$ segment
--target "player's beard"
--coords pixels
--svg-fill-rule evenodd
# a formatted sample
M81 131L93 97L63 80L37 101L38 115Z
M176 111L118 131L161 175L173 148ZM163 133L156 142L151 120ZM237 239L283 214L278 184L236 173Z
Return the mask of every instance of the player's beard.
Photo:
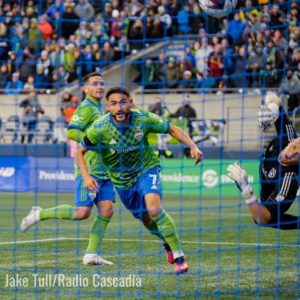
M122 123L126 122L126 124L129 118L130 112L120 111L116 113L113 116L114 120L118 123Z

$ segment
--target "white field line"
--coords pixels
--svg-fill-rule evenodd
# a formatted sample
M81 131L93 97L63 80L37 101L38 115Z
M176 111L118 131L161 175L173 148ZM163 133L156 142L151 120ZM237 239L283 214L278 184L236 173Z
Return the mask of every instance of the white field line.
M216 245L229 245L250 246L254 246L277 247L291 247L300 246L300 245L296 244L284 244L276 245L278 244L252 243L246 243L224 242L208 242L202 241L204 242L198 241L181 241L181 243L186 244L193 244ZM0 245L12 245L25 244L38 243L60 241L84 240L88 240L88 238L57 237L59 238L51 238L32 240L11 241L5 242L0 242ZM108 238L104 238L104 241L128 242L144 242L159 243L162 242L158 240L136 239Z

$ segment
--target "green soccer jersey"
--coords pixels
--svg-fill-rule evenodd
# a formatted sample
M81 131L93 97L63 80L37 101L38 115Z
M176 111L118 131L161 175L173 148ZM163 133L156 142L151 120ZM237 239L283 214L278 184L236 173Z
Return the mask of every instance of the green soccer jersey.
M79 106L75 111L73 116L68 127L68 130L72 129L76 129L80 131L84 135L92 124L96 120L104 114L101 103L94 99L90 98L86 98ZM88 151L85 155L86 160L88 169L90 174L104 180L109 178L107 172L103 166L102 160L100 155L98 151ZM75 161L74 166L75 177L81 175L80 171ZM73 139L78 140L77 137Z
M168 133L170 126L169 122L152 113L140 110L132 110L130 116L129 125L116 125L113 120L110 114L103 116L95 122L87 131L87 136L83 139L81 143L84 148L88 149L97 145L98 150L101 154L103 163L107 169L109 176L114 184L118 188L128 188L133 185L141 174L147 171L151 168L159 165L159 158L155 155L154 151L149 145L147 137L148 133Z

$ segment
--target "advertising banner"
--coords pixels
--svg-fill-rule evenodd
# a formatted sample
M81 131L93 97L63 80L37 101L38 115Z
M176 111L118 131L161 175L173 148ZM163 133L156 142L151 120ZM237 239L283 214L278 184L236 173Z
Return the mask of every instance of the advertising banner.
M28 191L29 185L29 159L26 157L12 157L0 156L0 191Z
M73 162L72 158L30 158L30 190L36 192L51 192L58 193L62 192L69 193L73 193L75 189L75 182Z
M234 160L218 160L212 159L205 160L195 167L193 159L166 159L162 161L161 180L164 194L181 194L187 196L189 195L194 196L214 196L218 197L227 196L237 196L239 193L234 183L228 178L226 170L229 164L235 162ZM259 160L243 160L243 166L249 175L249 181L253 183L254 190L258 193L259 172L258 174L259 166Z
M9 191L14 192L29 191L34 192L73 193L75 186L75 180L73 172L73 160L70 158L52 158L0 157L0 191ZM195 167L193 159L163 159L161 162L161 181L164 195L178 195L198 197L207 196L219 197L226 196L238 196L239 192L235 185L227 176L226 167L234 161L226 160L207 159ZM258 172L259 160L244 160L243 165L247 172L256 192L258 191L258 186L259 176Z

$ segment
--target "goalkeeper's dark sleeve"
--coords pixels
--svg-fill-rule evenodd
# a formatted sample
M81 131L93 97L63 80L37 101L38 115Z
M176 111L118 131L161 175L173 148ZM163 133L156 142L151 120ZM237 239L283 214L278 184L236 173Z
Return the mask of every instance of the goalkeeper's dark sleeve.
M284 142L283 144L287 144L295 139L297 136L296 132L292 124L288 118L282 107L281 107L279 111L280 113L278 118L275 123L276 131L278 136L281 136Z

